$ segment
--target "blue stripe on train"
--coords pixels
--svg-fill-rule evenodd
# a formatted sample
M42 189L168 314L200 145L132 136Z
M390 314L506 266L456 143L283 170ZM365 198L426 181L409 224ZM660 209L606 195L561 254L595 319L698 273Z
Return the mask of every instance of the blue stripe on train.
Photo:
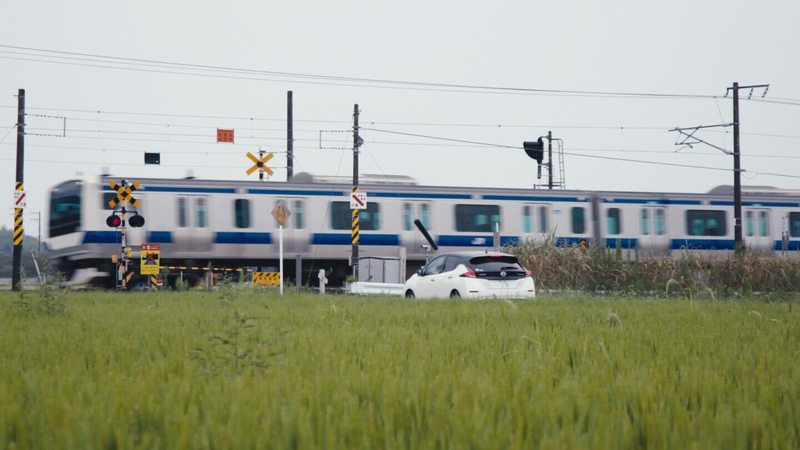
M638 239L632 238L606 238L605 240L607 249L608 248L616 249L618 245L622 249L635 249L638 245Z
M787 250L794 251L796 251L800 250L800 240L796 240L792 241L790 240L788 244ZM778 240L774 241L774 245L773 249L777 251L781 251L783 250L783 246L782 241Z
M436 239L437 245L444 247L490 247L494 246L494 239L492 235L439 235ZM521 240L516 236L500 236L500 246L515 245Z
M671 249L674 250L686 249L711 250L733 250L735 247L735 241L730 239L671 239Z
M311 237L311 245L351 245L351 234L347 233L314 233ZM400 242L399 235L393 234L366 234L360 233L359 238L359 245L394 246L399 246Z
M86 231L83 237L82 244L116 244L121 242L121 233L117 231Z
M172 233L168 231L152 231L148 233L148 243L172 243Z

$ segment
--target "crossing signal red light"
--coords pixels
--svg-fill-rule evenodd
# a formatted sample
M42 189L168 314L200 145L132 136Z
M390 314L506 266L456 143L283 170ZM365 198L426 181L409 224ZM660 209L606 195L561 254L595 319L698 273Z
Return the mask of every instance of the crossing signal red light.
M118 216L114 214L111 215L106 219L107 226L112 228L116 228L120 226L122 222L122 219Z

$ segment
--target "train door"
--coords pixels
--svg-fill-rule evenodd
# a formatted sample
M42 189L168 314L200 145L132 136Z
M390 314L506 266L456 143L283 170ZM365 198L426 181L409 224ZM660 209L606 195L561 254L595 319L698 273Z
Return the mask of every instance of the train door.
M432 219L432 206L430 202L426 201L414 201L408 200L401 202L401 219L402 223L401 232L401 241L407 249L407 255L417 258L426 255L427 251L424 246L429 246L428 242L414 224L414 219L419 219L434 240L436 239Z
M645 205L639 210L640 224L639 228L640 236L640 243L639 247L643 250L647 251L660 252L668 250L669 244L666 227L666 212L664 207L655 205Z
M546 204L534 203L522 203L522 223L523 239L531 239L538 244L545 242L551 230L550 210L550 206Z
M743 235L746 246L751 249L768 250L771 248L771 230L769 218L769 210L762 208L745 208L743 212Z
M201 252L210 252L212 243L212 232L209 223L209 196L179 196L175 199L177 203L175 208L177 224L174 239L175 248L179 251L200 253Z

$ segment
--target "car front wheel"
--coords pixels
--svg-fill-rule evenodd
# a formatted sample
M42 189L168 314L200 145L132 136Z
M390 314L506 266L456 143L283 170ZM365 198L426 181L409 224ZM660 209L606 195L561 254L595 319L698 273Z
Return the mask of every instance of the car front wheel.
M407 298L411 299L415 298L414 292L411 290L407 290L405 293L405 298Z
M459 292L460 291L453 289L450 294L450 298L460 298L461 296Z

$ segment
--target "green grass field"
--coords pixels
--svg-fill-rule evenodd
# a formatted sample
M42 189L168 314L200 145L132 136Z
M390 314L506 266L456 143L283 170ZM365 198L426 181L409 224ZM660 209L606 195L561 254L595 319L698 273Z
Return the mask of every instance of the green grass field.
M0 445L4 448L224 448L352 448L461 449L564 448L795 449L800 445L800 303L749 300L699 301L631 298L547 297L528 302L407 301L403 299L274 294L225 289L221 291L147 294L26 292L23 300L11 292L0 293Z

